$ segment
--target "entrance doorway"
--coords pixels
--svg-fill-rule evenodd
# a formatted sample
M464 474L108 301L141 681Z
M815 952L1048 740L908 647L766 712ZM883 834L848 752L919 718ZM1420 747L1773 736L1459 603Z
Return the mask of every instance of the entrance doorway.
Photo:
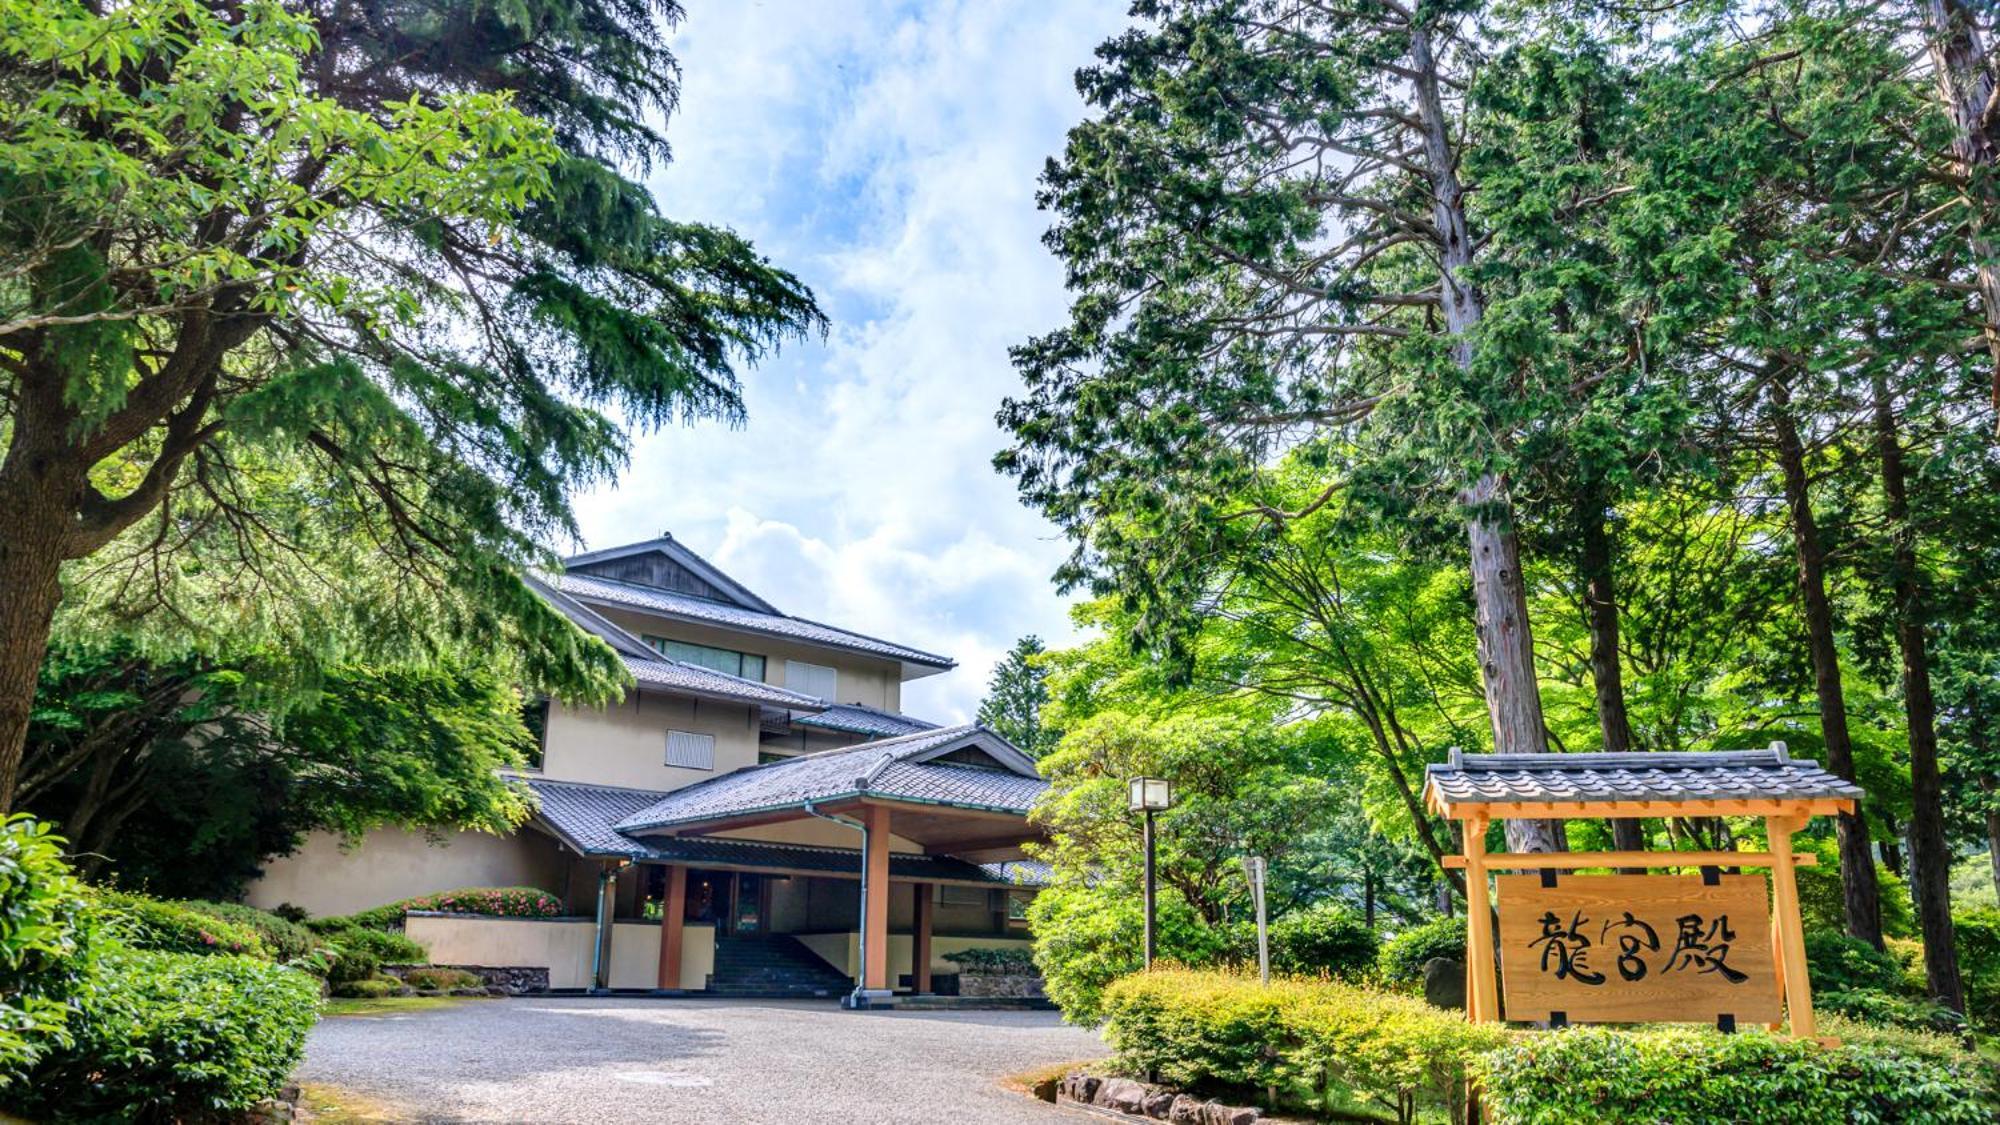
M684 922L715 925L718 937L761 935L768 932L769 912L769 880L762 874L694 869L689 871L684 914Z

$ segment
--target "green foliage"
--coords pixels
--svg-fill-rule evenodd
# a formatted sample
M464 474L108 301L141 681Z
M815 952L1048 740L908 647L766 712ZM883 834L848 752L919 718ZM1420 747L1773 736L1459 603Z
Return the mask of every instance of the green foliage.
M1827 1049L1815 1042L1782 1039L1754 1030L1732 1035L1682 1028L1633 1033L1586 1028L1526 1036L1485 1060L1482 1088L1496 1125L1566 1125L1581 1121L1634 1124L1667 1121L1752 1121L1806 1125L1838 1121L1891 1121L1916 1125L1952 1125L1991 1121L1997 1105L1977 1066L1965 1060L1947 1062L1873 1043Z
M1810 977L1815 991L1841 991L1861 989L1894 992L1902 989L1903 969L1895 958L1865 942L1835 931L1817 930L1808 933L1805 942Z
M7 1094L43 1053L69 1042L72 1001L83 989L92 921L84 888L70 873L62 858L59 841L47 826L21 814L0 819L0 1094Z
M375 978L379 973L381 960L372 949L363 944L346 945L335 942L332 960L327 965L325 976L330 985L338 986Z
M94 966L94 985L75 1016L74 1041L47 1055L21 1091L7 1091L8 1106L49 1121L178 1121L243 1110L278 1091L303 1056L306 1034L318 1017L319 985L307 974L248 957L112 949Z
M1018 947L976 947L942 955L943 959L959 965L963 971L1003 973L1021 973L1034 972L1036 968L1032 950Z
M1511 1033L1493 1025L1473 1024L1408 997L1328 981L1281 978L1261 987L1255 977L1213 972L1159 971L1123 977L1105 990L1106 1040L1116 1049L1120 1065L1133 1073L1155 1073L1172 1086L1250 1094L1274 1087L1284 1107L1300 1106L1334 1113L1360 1102L1404 1121L1463 1105L1470 1070L1480 1054L1508 1043Z
M1810 932L1844 932L1846 928L1839 858L1830 841L1816 841L1810 846L1822 856L1818 866L1798 868L1796 875L1803 926ZM1877 865L1877 877L1881 901L1882 926L1885 937L1912 937L1917 931L1908 885L1885 867Z
M1104 989L1113 981L1139 970L1143 964L1143 910L1139 897L1126 889L1103 884L1070 883L1041 890L1027 911L1034 942L1034 961L1042 972L1048 997L1059 1006L1068 1022L1092 1026L1103 1018ZM1156 905L1156 945L1161 959L1186 964L1206 964L1220 951L1220 937L1203 925L1175 890L1163 887Z
M1049 700L1046 669L1037 659L1045 650L1040 638L1030 634L1016 642L992 673L986 696L978 707L977 720L1005 738L1031 758L1039 758L1059 741L1060 733L1043 725L1043 711Z
M1869 1025L1945 1034L1962 1033L1966 1025L1966 1018L1949 1008L1919 996L1868 988L1819 990L1815 981L1814 1007Z
M483 983L479 977L463 970L433 967L413 970L403 975L402 981L412 988L420 990L449 990L481 987Z
M311 931L304 926L259 909L241 904L193 900L178 903L185 909L220 920L246 926L256 932L273 958L282 965L309 961L325 944Z
M1407 984L1422 980L1424 964L1436 957L1463 963L1466 955L1467 924L1463 916L1441 917L1401 931L1382 945L1378 965L1383 979L1389 984Z
M534 887L483 888L473 887L440 892L410 898L359 912L344 919L346 923L369 929L393 929L401 927L406 912L425 911L523 918L561 917L564 906L558 897ZM342 924L342 919L315 919L315 927Z
M403 994L409 986L400 981L386 977L369 977L360 979L344 980L331 986L330 991L334 997L352 999L376 999Z
M1346 906L1330 902L1287 913L1269 924L1269 951L1272 971L1305 976L1324 975L1353 980L1373 970L1378 956L1378 940L1374 932ZM1254 921L1233 926L1231 955L1254 967L1256 956Z
M273 954L256 927L182 904L134 893L104 890L95 893L96 906L108 930L123 942L139 950L196 954L236 954L270 961Z
M1982 908L1955 913L1953 917L1956 944L1966 995L1966 1013L1975 1026L1990 1034L2000 1033L2000 909Z
M357 926L346 926L333 931L328 935L329 940L338 948L363 952L383 963L396 964L422 964L427 960L428 952L422 944L400 932L370 929Z

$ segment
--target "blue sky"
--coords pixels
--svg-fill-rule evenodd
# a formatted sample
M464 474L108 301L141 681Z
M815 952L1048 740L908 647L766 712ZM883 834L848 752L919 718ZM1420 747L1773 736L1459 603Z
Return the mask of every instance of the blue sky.
M905 710L940 721L971 717L995 660L1023 633L1069 638L1066 607L1047 580L1066 550L1051 526L1017 502L1011 481L992 472L989 459L1005 440L992 419L1000 400L1018 386L1005 349L1060 322L1066 302L1059 266L1039 244L1048 219L1033 206L1037 174L1083 111L1071 75L1125 20L1120 1L988 0L922 3L693 0L674 41L684 69L681 109L668 128L677 159L650 181L668 215L730 225L809 283L834 321L829 338L795 345L745 375L748 426L703 425L640 435L620 483L577 498L587 546L602 547L670 531L785 610L955 656L958 670L907 685Z

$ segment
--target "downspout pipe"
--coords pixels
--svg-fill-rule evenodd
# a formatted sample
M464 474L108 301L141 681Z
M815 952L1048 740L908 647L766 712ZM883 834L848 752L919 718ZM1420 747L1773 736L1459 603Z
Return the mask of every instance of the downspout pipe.
M591 993L608 992L608 965L606 961L607 948L611 934L610 913L612 902L610 890L623 863L614 861L602 864L599 871L596 910L596 930L593 956Z
M854 989L842 1002L842 1006L851 1010L864 1010L873 1006L888 1006L894 1002L891 990L869 990L866 986L868 958L868 913L870 888L866 870L870 832L865 822L839 814L820 811L809 799L802 806L809 815L854 829L861 834L861 850L860 911L858 923L859 945L859 962Z

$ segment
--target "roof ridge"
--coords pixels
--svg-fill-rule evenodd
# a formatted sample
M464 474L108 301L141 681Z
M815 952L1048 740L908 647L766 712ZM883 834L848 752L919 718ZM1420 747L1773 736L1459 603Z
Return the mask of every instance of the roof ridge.
M1697 765L1715 766L1760 764L1783 765L1792 763L1780 746L1711 751L1547 753L1473 753L1455 754L1449 763L1431 763L1426 770L1479 769L1563 770L1620 767L1639 769Z
M662 797L669 795L676 790L654 790L638 787L623 786L548 777L544 775L508 775L517 777L532 786L543 784L575 787L610 792L621 792Z

